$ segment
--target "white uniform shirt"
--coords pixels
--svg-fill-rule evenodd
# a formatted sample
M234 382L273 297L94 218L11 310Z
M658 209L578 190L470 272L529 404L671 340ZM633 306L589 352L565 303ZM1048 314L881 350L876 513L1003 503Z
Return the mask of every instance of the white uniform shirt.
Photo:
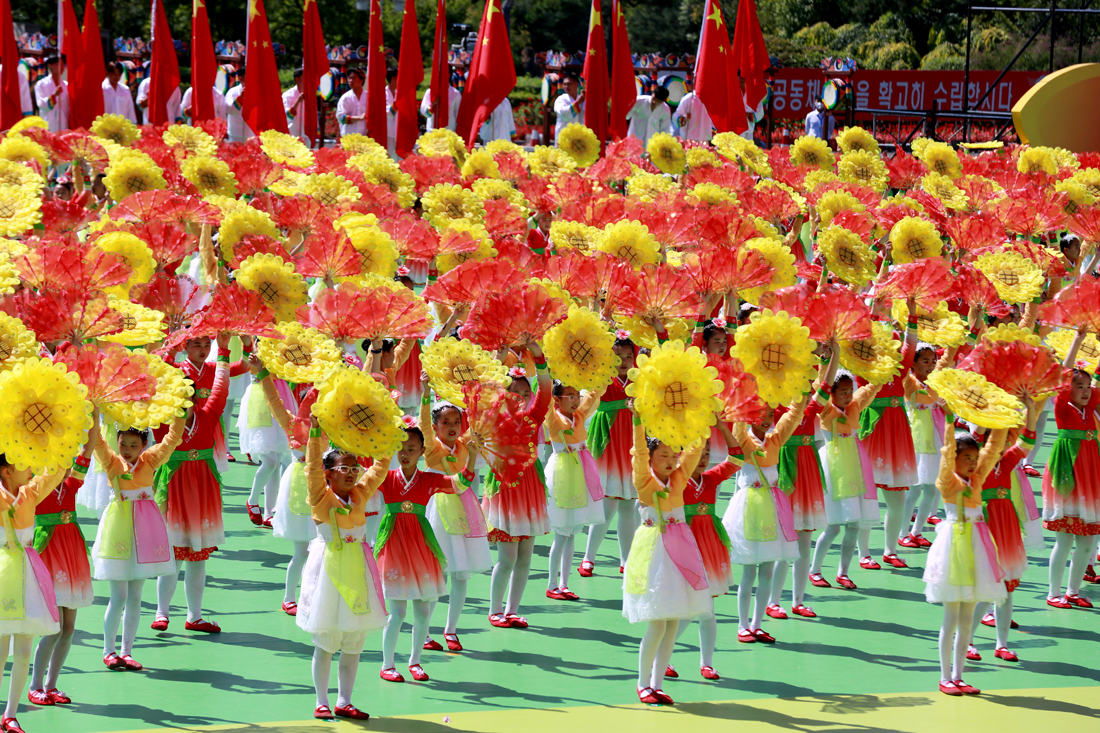
M557 146L557 139L560 133L567 125L575 122L583 124L584 114L584 105L575 105L577 99L563 92L554 100L554 112L556 115L556 120L554 132L554 145Z
M834 128L834 123L832 118L827 118L824 112L820 112L813 110L805 117L805 127L806 135L821 138L827 140L831 138ZM828 121L828 132L825 131L826 118Z
M102 83L102 89L104 101L104 113L121 115L133 123L138 123L132 95L127 85L120 82L113 88L109 80L105 79Z
M166 104L167 119L169 123L174 123L181 120L182 93L177 86L170 96ZM151 77L147 77L139 83L137 98L138 107L142 107L143 103L147 105L150 92L151 82ZM151 117L150 112L147 106L143 108L143 116L146 123L150 123Z
M691 140L709 142L713 136L713 122L701 100L692 92L685 95L681 100L674 115L678 125L679 136L687 140ZM681 123L683 117L689 118Z
M40 116L47 122L49 131L56 133L68 129L69 121L69 97L67 89L67 84L63 79L58 86L53 80L51 75L48 75L35 84L35 94ZM60 85L62 91L52 105L49 99L58 89Z
M22 67L17 67L17 73L22 115L27 116L33 114L33 109L30 89L27 77L25 75ZM0 64L0 71L4 67Z
M230 89L225 96L225 101L227 113L227 132L230 142L242 142L256 136L251 128L244 122L239 104L239 98L243 92L243 87L239 84Z
M214 107L215 117L225 120L227 118L225 96L217 87L212 87L212 94ZM181 113L187 117L193 120L194 116L194 111L192 108L192 93L193 87L189 87L183 94L181 105Z
M361 96L357 98L354 91L350 89L342 95L337 104L336 115L341 135L356 134L367 134L366 118L349 122L346 118L350 116L365 116L367 111L367 93L365 87L361 92Z
M484 144L494 140L511 140L515 130L514 114L509 100L505 98L493 111L488 121L481 126L480 135Z
M659 103L656 108L651 108L652 95L640 95L627 116L629 123L628 135L636 136L645 145L653 134L670 131L671 113L667 104L663 102Z
M299 138L303 135L304 125L305 103L294 109L302 95L297 86L297 84L282 92L282 103L287 115L288 134ZM292 117L292 109L294 113Z
M456 127L457 118L462 96L460 92L453 87L449 86L448 89L448 120L447 129L454 131ZM427 118L426 130L430 131L435 128L432 112L432 92L430 88L425 92L419 112Z

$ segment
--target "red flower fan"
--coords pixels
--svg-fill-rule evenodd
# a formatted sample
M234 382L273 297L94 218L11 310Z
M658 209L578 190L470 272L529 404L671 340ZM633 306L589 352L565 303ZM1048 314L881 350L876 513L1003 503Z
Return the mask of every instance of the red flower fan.
M845 210L835 215L830 223L832 225L841 227L859 236L865 243L871 241L875 223L871 216L864 212L858 212L851 210Z
M531 446L535 441L540 426L529 417L518 396L510 393L498 382L483 382L470 380L463 384L463 394L467 409L465 414L473 440L472 444L489 464L502 487L507 488L518 486L525 472L534 464L535 456Z
M565 319L568 314L568 306L563 300L550 296L546 288L529 283L523 284L502 292L484 291L460 331L460 336L470 340L491 351L507 346L520 344L530 339L540 340L548 329Z
M365 181L361 173L349 171L346 177L352 180L360 191L360 201L372 211L377 211L381 209L399 209L399 197L387 185Z
M427 303L406 288L394 289L386 287L362 288L346 281L335 290L325 290L320 293L310 309L309 320L311 326L329 335L336 341L350 342L365 338L375 341L385 338L425 338L434 324Z
M28 138L43 148L54 163L67 163L72 161L74 154L69 145L62 139L61 135L53 133L44 128L29 126L20 131L21 135Z
M495 247L498 253L496 259L511 266L524 273L529 278L543 277L545 273L545 255L539 255L532 251L525 243L512 236L506 236L495 242Z
M759 393L755 377L751 374L745 371L740 361L735 358L723 358L712 354L708 359L708 365L718 370L717 379L723 382L723 390L718 396L723 402L722 420L726 422L739 422L749 424L759 424L765 415L765 406L758 397Z
M342 170L346 167L348 161L354 154L341 148L322 147L312 152L314 155L314 164L312 172L321 173L330 172L342 174Z
M52 242L28 248L27 252L14 260L17 274L26 286L39 290L50 289L71 289L75 292L97 292L125 282L131 273L131 269L121 256L89 248L81 244L74 245L61 242Z
M331 217L327 207L315 198L302 195L296 195L289 197L276 199L274 203L274 219L278 226L289 231L297 231L302 233L303 237L307 236L315 229L320 228L323 223L331 227Z
M817 187L809 193L807 198L810 203L815 204L827 193L835 191L840 191L848 193L869 209L880 203L882 199L881 194L867 187L852 183L839 181L832 181Z
M1038 264L1048 279L1059 277L1064 277L1068 274L1065 268L1063 256L1058 252L1027 240L1016 239L1006 245L1005 250L1016 252Z
M1065 288L1052 300L1042 304L1040 308L1040 317L1044 323L1094 333L1100 332L1100 282L1091 277L1082 277L1071 285Z
M922 190L907 192L907 196L914 199L924 207L924 217L928 218L934 222L938 230L942 231L947 219L947 211L942 200Z
M957 248L971 252L986 247L1002 245L1007 238L1004 228L997 218L985 211L972 214L949 218L945 225L944 230Z
M724 166L704 166L693 169L685 176L682 182L683 187L689 190L699 183L713 183L731 191L741 200L754 187L756 180L752 175L732 165ZM776 186L771 189L786 193ZM753 197L750 193L749 198Z
M187 328L194 314L209 301L209 290L206 286L200 285L187 275L172 276L162 273L156 273L150 282L143 285L135 286L131 292L132 301L165 314L164 322L171 334Z
M915 188L920 185L921 180L928 171L922 162L912 155L899 151L892 157L883 159L890 177L890 187L895 189L904 190Z
M965 303L972 306L981 306L986 314L998 317L1008 316L1012 309L1001 299L995 287L985 274L968 264L959 264L956 268L953 294L959 298Z
M469 261L462 263L443 275L434 283L424 289L423 296L428 301L442 303L453 307L458 305L471 304L484 293L502 292L526 282L528 278L525 273L518 271L506 263L493 260Z
M741 198L747 210L754 215L760 217L773 224L788 220L800 214L800 207L791 195L785 190L778 186L767 186L759 189L748 191Z
M397 217L380 220L379 227L390 235L399 251L408 260L430 261L440 253L439 233L427 222L408 213L404 213ZM471 238L464 244L470 248L462 251L467 252L476 250L476 244ZM451 239L457 244L457 240Z
M926 258L915 262L896 266L886 280L877 287L875 294L879 297L901 299L916 298L920 306L928 310L933 310L939 302L945 299L952 290L953 277L948 265L940 258Z
M570 202L582 202L593 197L597 186L592 179L578 175L560 175L550 183L547 195L559 208Z
M636 136L629 136L611 143L606 148L606 156L611 157L620 158L639 165L642 163L642 156L646 154L645 145Z
M701 300L690 275L685 272L666 266L644 265L635 282L612 283L608 291L608 301L613 311L618 314L646 319L655 318L696 317L701 309Z
M627 218L627 200L616 193L593 197L583 202L570 202L563 209L560 219L579 222L602 229L608 225L621 220Z
M219 150L220 155L230 167L237 181L237 187L242 196L249 196L258 194L279 180L282 175L282 168L265 155L257 152L250 153L242 152L232 155L227 147L224 155Z
M527 229L527 224L526 220L516 207L506 200L487 200L483 202L484 209L483 224L488 233L495 239L507 236L525 236Z
M974 210L980 210L1001 194L1001 190L989 179L982 177L966 176L955 180L955 185L966 194L969 200L969 209Z
M1009 393L1019 397L1026 395L1033 397L1061 390L1069 385L1072 372L1062 366L1049 348L1031 345L1021 341L1006 342L1000 341L993 342L982 341L958 367L979 374Z
M529 176L516 180L516 187L525 197L530 205L540 213L546 214L554 212L557 207L550 193L550 183L546 178L538 176ZM561 218L566 218L563 210ZM568 220L576 220L571 218Z
M501 175L502 179L514 182L522 179L528 177L528 171L523 157L517 153L507 152L501 152L493 156Z
M442 183L460 184L462 179L454 161L451 157L442 157L419 155L410 155L400 162L400 169L412 177L418 194L424 194L431 186Z
M126 229L145 242L150 249L159 267L163 269L174 263L178 263L184 257L197 251L198 247L197 237L191 235L179 224L160 221L149 221L144 223L134 224Z
M606 185L610 185L628 178L631 174L631 165L629 161L618 156L605 155L586 170L586 174L594 180Z
M362 260L346 235L329 227L322 227L305 240L304 252L295 259L295 266L298 273L306 277L317 277L332 281L339 277L349 277L360 273Z
M189 338L196 338L204 336L214 336L220 333L228 333L240 336L256 336L268 338L282 338L281 334L274 328L274 313L258 293L244 289L234 282L230 285L219 285L214 288L209 304L197 314L190 330Z
M85 398L99 409L105 404L149 400L155 394L157 379L150 372L147 356L131 352L123 346L109 343L98 347L93 345L78 346L68 343L60 346L53 358L54 363L64 363L69 371L77 374L81 383L89 390Z
M1100 208L1093 207L1087 209L1079 210L1067 223L1071 232L1078 236L1083 244L1095 246L1100 244Z
M201 225L218 223L221 219L221 213L219 209L197 197L187 197L163 190L142 191L129 196L111 210L111 219L138 222L153 220L178 223L182 225L190 224Z
M217 141L223 141L227 135L227 121L218 117L214 117L203 120L192 121L192 125L201 128L210 135Z
M234 269L240 268L242 263L249 257L256 254L273 254L285 260L288 258L288 253L281 243L265 235L255 234L244 235L233 248L233 256L228 265Z
M773 276L773 266L760 251L743 247L736 250L724 247L699 251L697 258L689 260L686 270L694 282L697 290L709 293L733 293L767 284Z
M114 334L123 330L121 312L108 308L108 297L102 292L80 291L70 288L65 290L51 289L36 293L29 290L20 291L13 298L18 315L28 329L34 331L38 340L43 342L67 340L78 344L87 339Z
M89 188L67 200L54 197L43 201L41 205L43 230L49 232L61 235L67 240L71 239L79 231L98 218L96 211L88 208L88 204L92 198L92 193Z
M871 313L861 299L850 288L827 284L823 290L817 291L817 284L808 282L763 294L760 303L761 307L777 311L782 310L801 319L803 325L809 329L810 338L819 342L826 342L834 338L839 341L867 339L871 336Z
M1063 228L1066 218L1063 209L1065 194L1048 192L1037 195L1025 196L1016 191L1013 196L1007 196L990 204L989 210L1001 223L1009 233L1020 236L1044 236L1049 233Z
M822 276L823 268L821 264L808 263L804 261L796 261L796 271L798 277L807 282L815 283L820 281Z
M887 204L874 210L874 215L881 227L888 231L900 220L907 217L922 217L922 213L908 205L900 204ZM885 201L889 202L890 198Z

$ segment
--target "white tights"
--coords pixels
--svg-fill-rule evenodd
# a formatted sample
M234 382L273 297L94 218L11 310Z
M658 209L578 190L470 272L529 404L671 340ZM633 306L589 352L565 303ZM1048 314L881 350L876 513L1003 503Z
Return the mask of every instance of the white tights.
M548 590L553 590L563 587L567 587L574 554L574 534L565 535L555 532L549 556Z
M453 635L457 633L457 624L463 610L467 595L468 583L468 578L458 578L452 574L447 577L449 586L447 616L444 631L444 635ZM433 616L438 601L434 600L430 602L429 616ZM430 638L430 627L429 625L428 637Z
M308 542L294 541L293 546L293 553L288 563L286 577L286 581L284 597L284 602L289 603L295 601L300 583L304 565L308 557Z
M158 578L157 585L158 604L157 613L159 617L169 617L169 608L179 580L179 571L185 567L185 594L187 609L187 621L193 623L202 620L202 601L206 578L206 561L185 561L177 560L177 571Z
M928 517L935 511L940 495L934 484L925 484L912 486L907 493L904 516L912 516L915 511L915 516L909 534L916 536L922 533L922 529L927 522ZM907 536L903 529L898 538Z
M961 680L963 674L967 651L971 638L971 633L976 603L950 602L944 604L944 618L939 635L939 651L941 674L941 682ZM952 640L954 644L952 655Z
M1076 541L1070 565L1070 577L1067 588L1068 594L1079 595L1084 573L1094 554L1098 537L1078 536L1063 532L1055 532L1055 543L1049 563L1049 598L1061 597L1063 579L1067 560L1070 555L1070 549Z
M908 516L905 509L907 490L895 491L882 491L886 507L884 522L885 535L884 556L896 554L897 542L901 529Z
M588 536L584 560L594 562L600 545L609 530L612 519L617 516L617 536L620 553L620 564L624 566L629 555L632 542L637 526L637 509L638 503L636 499L627 499L623 500L606 497L603 501L605 510L605 523L589 526Z
M58 607L61 631L54 635L42 637L35 652L31 688L32 690L56 688L59 675L72 644L77 613L77 608Z
M110 580L110 595L104 618L104 656L116 653L116 642L120 621L123 626L121 656L131 655L141 615L141 597L145 579L128 581Z
M388 607L390 611L387 623L383 631L383 669L393 668L395 651L400 630L407 614L409 601L403 600L388 600ZM433 601L423 600L412 600L413 609L412 648L409 660L410 666L419 664L424 641L427 637Z
M700 656L700 667L713 667L713 655L716 647L717 629L717 622L713 611L710 616L699 620ZM683 618L679 623L676 638L678 639L690 625L691 621Z
M497 542L498 558L492 572L490 594L490 614L502 613L517 614L520 602L530 573L534 543L534 537L516 542ZM507 607L503 606L504 598L507 589Z
M263 493L262 513L265 519L270 518L274 512L274 505L278 494L280 478L285 467L283 455L277 452L268 452L257 456L252 456L254 461L259 459L259 465L255 473L248 501L251 505L258 505L261 489Z
M842 525L828 525L816 541L813 557L809 574L821 574L824 558L843 527L845 533L841 543L841 553L838 576L847 576L857 543L857 537L860 531L858 520Z
M1006 648L1008 634L1011 627L1011 622L1013 607L1013 593L1009 592L1004 602L994 605L994 612L996 627L996 644L995 649ZM972 627L972 639L982 619L989 609L990 603L979 603L975 609Z
M743 565L742 577L738 587L739 630L759 630L766 606L765 600L772 585L773 578L776 562L772 561L755 565ZM759 574L759 584L757 589L755 606L752 611L750 624L750 606L753 600L753 587Z
M680 623L677 619L649 621L646 632L640 643L638 688L662 689L665 672L671 658Z
M792 605L796 607L803 604L812 557L811 546L812 531L800 531L796 532L800 558L794 562L794 575L792 585ZM786 561L777 561L769 599L769 605L782 605L781 596L790 564Z
M333 654L325 651L319 647L315 647L312 665L312 670L318 706L328 707L329 697L329 684ZM351 705L351 697L359 664L360 655L341 652L338 668L338 689L337 706Z
M14 656L12 665L8 699L4 711L4 717L13 718L17 715L19 703L26 690L33 638L32 636L19 634L0 636L0 677L6 664L9 648L14 638Z

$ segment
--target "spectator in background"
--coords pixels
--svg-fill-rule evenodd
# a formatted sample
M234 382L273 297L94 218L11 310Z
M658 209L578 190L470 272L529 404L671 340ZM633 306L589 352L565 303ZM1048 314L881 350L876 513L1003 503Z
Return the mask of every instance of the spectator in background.
M227 113L227 133L230 142L242 142L255 136L254 132L245 122L241 114L240 97L243 93L246 81L246 69L243 64L237 71L238 84L229 89L225 96L225 102Z
M834 121L826 112L824 102L818 99L814 105L814 109L805 117L805 135L810 136L817 137L827 141L831 139L834 133Z
M51 56L46 59L48 74L35 84L35 94L40 116L47 122L49 131L55 133L68 129L69 117L69 97L67 89L67 83L61 78L65 68L65 57Z
M535 60L536 53L532 47L524 47L521 52L521 68L524 74L528 76L541 77L543 74L543 69Z
M671 123L671 111L666 102L669 94L665 87L658 86L652 95L642 95L638 97L632 109L627 114L629 125L628 134L636 137L646 144L651 136L660 132L669 132Z
M123 67L118 61L112 61L106 64L106 77L102 84L105 114L117 114L136 124L137 118L132 93L128 86L121 82Z
M350 89L341 96L336 107L336 117L339 124L341 136L352 134L366 134L365 118L367 110L367 96L364 88L365 80L365 71L361 68L352 68L347 73Z
M22 115L25 117L33 114L33 109L31 95L28 80L23 70L17 65L17 72ZM4 65L0 63L0 70ZM3 58L0 58L1 63Z
M287 116L288 134L302 139L304 126L303 117L305 110L305 101L303 75L304 71L303 67L298 67L293 72L294 85L282 93L282 103Z
M397 159L396 150L396 129L397 121L396 110L394 106L396 99L396 91L398 70L394 67L387 69L387 83L385 92L387 121L387 151L392 159Z
M226 96L215 85L212 89L212 96L213 100L215 117L223 120L227 120L227 115ZM181 114L186 118L193 120L192 101L192 96L193 86L189 86L183 95L181 103Z
M494 110L486 123L481 126L480 133L482 142L487 143L494 140L511 140L516 131L513 110L509 100L506 96Z
M554 100L554 112L556 116L554 135L554 145L557 145L557 139L560 133L567 125L575 122L583 124L584 105L585 95L583 91L579 91L579 78L572 74L567 74L563 79L562 84L563 92Z
M456 127L456 122L461 101L461 93L452 86L448 86L448 121L446 128L454 131ZM426 91L422 100L420 108L420 113L427 118L426 129L429 131L435 129L434 118L432 114L432 91L430 86Z
M170 96L166 104L167 119L169 123L174 123L182 120L182 94L178 85ZM151 81L151 77L147 77L140 82L137 93L137 106L141 109L145 124L150 122L151 118L148 109Z
M709 142L713 136L713 123L710 116L702 102L693 91L685 95L681 100L675 113L678 135L686 140Z

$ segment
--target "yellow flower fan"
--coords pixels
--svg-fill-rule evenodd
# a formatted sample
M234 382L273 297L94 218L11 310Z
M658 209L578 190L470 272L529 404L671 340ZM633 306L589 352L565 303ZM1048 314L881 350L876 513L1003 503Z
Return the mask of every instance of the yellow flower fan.
M275 328L282 334L282 339L260 338L257 354L266 368L278 378L295 383L315 383L323 381L336 367L343 363L342 356L335 342L329 337L316 329L304 326L296 321L280 322Z
M685 347L681 341L671 341L654 349L651 354L638 356L637 366L629 371L630 384L626 387L627 395L634 398L634 408L646 426L648 433L676 451L680 451L709 438L711 428L717 421L717 412L722 409L722 403L718 396L723 388L716 369L707 365L707 357L696 347Z
M156 262L147 244L135 235L127 232L115 231L104 234L94 241L95 248L103 252L111 253L120 257L132 272L125 283L105 289L108 293L123 298L128 298L132 286L146 284L151 280L156 268Z
M560 175L573 172L578 166L575 160L559 148L539 145L527 156L527 163L532 175L553 179Z
M856 197L844 190L832 190L822 194L815 205L820 218L821 226L827 226L836 215L844 211L852 211L858 213L865 211L866 207ZM806 190L813 190L807 183Z
M773 270L772 278L768 284L759 287L742 290L738 294L742 299L757 306L761 297L764 293L796 284L797 279L797 270L795 264L795 257L789 248L776 238L768 237L757 237L747 241L744 246L748 249L759 251L772 266Z
M135 193L152 190L167 189L167 184L160 168L146 156L129 151L126 155L113 158L107 168L104 183L111 197L116 203Z
M587 308L571 305L566 319L546 332L542 341L551 375L565 384L580 390L598 390L607 386L616 375L620 360L613 351L614 335L597 314Z
M39 352L39 345L36 340L34 332L27 329L20 319L8 315L0 311L0 370L8 371L22 361L37 356Z
M578 167L585 168L595 163L599 158L600 144L595 134L591 129L580 123L570 123L564 127L557 137L558 148L572 159Z
M447 337L435 341L424 349L421 356L421 363L429 377L431 385L439 397L460 406L465 406L462 390L463 384L474 381L496 381L507 387L511 380L504 365L483 349L472 342Z
M480 222L484 214L482 203L473 192L457 184L441 183L430 187L422 197L423 217L438 229L443 229L451 222L463 219Z
M1090 333L1086 337L1080 346L1076 358L1077 363L1083 363L1088 371L1095 373L1100 367L1100 342L1095 335ZM1060 361L1064 361L1070 347L1078 332L1071 329L1057 329L1046 336L1046 344L1052 349Z
M454 132L446 128L440 128L426 132L417 139L418 153L430 157L453 157L460 165L466 154L466 147L462 139Z
M1045 284L1045 276L1041 268L1033 261L1016 252L1000 252L981 255L975 259L974 266L990 280L1003 300L1011 304L1030 302L1040 295Z
M927 383L941 399L946 401L948 409L956 415L981 427L992 429L1012 428L1024 424L1023 403L979 374L959 369L945 368L934 371L927 379Z
M156 392L150 401L118 402L103 403L101 409L105 417L125 427L133 427L141 429L156 427L183 415L185 410L192 406L193 387L185 379L182 370L165 362L156 354L148 353L143 349L135 349L132 353L143 356L148 360L150 373L157 379Z
M1009 322L985 330L981 337L985 340L1010 342L1015 341L1022 341L1033 346L1040 346L1042 341L1041 337L1030 329L1022 328L1017 323ZM1067 332L1071 334L1070 341L1072 341L1072 332Z
M859 150L846 153L841 156L838 168L839 172L839 178L844 181L868 187L877 192L883 192L889 185L889 174L885 165L877 153L864 150Z
M161 312L130 301L111 296L108 303L110 309L120 312L123 331L98 338L102 341L121 344L127 346L143 346L164 340L166 332L164 321L165 315Z
M489 179L499 179L501 175L498 164L490 153L482 148L471 152L466 158L461 169L461 173L464 178L470 178L477 177Z
M818 249L823 255L830 271L846 282L858 288L862 288L875 277L875 253L862 240L858 235L840 226L828 225L818 237Z
M341 368L332 373L318 388L318 398L311 409L328 438L339 447L356 455L380 458L391 456L400 448L406 436L403 426L402 413L387 389L372 377L358 370Z
M168 127L162 135L163 142L170 147L177 148L184 151L188 154L211 156L217 153L217 143L211 135L201 128L180 124L175 124Z
M802 397L817 374L814 352L815 344L809 339L809 330L801 325L801 320L782 311L774 314L769 308L752 314L750 324L738 328L732 355L741 361L745 369L757 379L761 399L772 406L787 405Z
M798 138L790 148L790 161L796 166L813 166L831 172L835 166L835 158L833 153L826 142L819 137L805 135Z
M275 254L254 254L245 259L236 273L236 282L242 287L259 293L266 304L274 310L277 321L293 321L297 319L296 310L300 307L306 305L309 299L307 286L302 276L296 273L292 265Z
M936 258L941 255L943 243L933 223L929 221L915 217L904 217L896 223L890 232L890 240L892 247L892 259L897 264L903 264L910 263L923 258Z
M932 312L918 306L917 315L918 339L936 346L948 347L959 346L965 342L967 332L966 323L962 317L950 310L945 302L941 301ZM898 324L906 324L909 315L906 300L895 299L891 308L891 316Z
M660 246L657 241L650 233L648 227L637 221L627 219L610 224L604 228L602 239L595 243L595 249L619 258L632 265L637 271L645 264L657 264L661 260Z
M226 162L211 155L200 154L189 157L181 164L181 171L184 177L195 185L200 195L220 195L234 198L238 194L235 176Z
M95 135L121 146L127 146L138 139L141 135L140 129L133 123L122 115L114 114L101 114L93 121L90 131Z
M41 221L41 199L38 192L33 188L9 185L0 185L0 236L21 236Z
M644 201L653 201L662 194L670 192L677 188L676 182L667 176L660 174L653 174L634 166L631 174L626 180L626 191L629 196L636 197Z
M259 135L263 152L274 162L297 168L305 168L313 164L314 160L313 154L299 138L274 130L265 130Z
M359 201L362 195L358 187L341 175L334 173L321 173L308 175L302 188L304 194L317 200L325 206L334 206L344 203L350 203Z
M265 212L250 206L245 206L228 211L223 218L219 230L219 242L222 259L228 262L233 260L234 247L244 236L254 234L266 236L281 242L281 233L272 218Z
M885 324L875 321L872 325L872 334L870 338L840 342L841 351L840 364L855 375L873 384L884 384L890 382L898 373L901 361L900 352L901 342L894 339L892 330Z
M873 153L877 156L880 152L880 146L872 134L858 125L841 130L836 136L837 144L844 155L856 151L865 151Z
M587 253L594 249L598 249L604 235L603 231L596 227L573 221L556 220L551 223L549 235L549 239L557 251L562 252L566 250L575 249Z
M352 245L359 254L362 260L361 273L372 273L392 278L397 269L398 251L390 235L377 227L361 226L347 226L346 231Z
M677 138L666 132L661 132L653 135L647 143L646 149L652 163L665 174L676 175L683 173L686 168L686 157L682 143Z
M86 402L87 388L81 384L77 374L69 371L64 364L55 364L46 359L32 357L0 373L0 391L5 397L0 413L4 418L0 423L0 450L11 464L20 470L29 468L38 473L56 472L69 468L86 440L86 432L92 426L90 402Z
M617 329L627 330L631 335L631 340L637 345L644 348L656 348L659 344L658 336L649 322L641 318L617 315L613 317ZM685 318L672 318L665 320L664 325L669 341L690 341L695 324L693 320Z

